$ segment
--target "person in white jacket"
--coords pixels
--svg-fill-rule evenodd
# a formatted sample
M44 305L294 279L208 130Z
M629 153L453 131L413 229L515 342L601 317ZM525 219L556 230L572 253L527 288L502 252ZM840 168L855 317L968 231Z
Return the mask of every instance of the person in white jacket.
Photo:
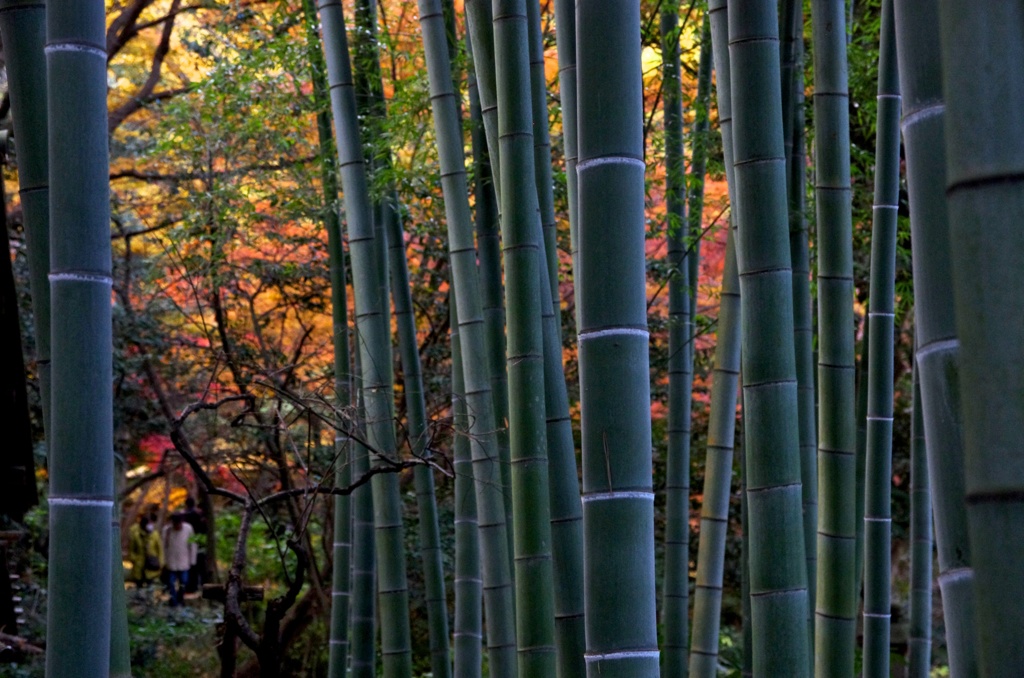
M193 539L194 533L192 526L185 522L181 514L176 513L171 516L171 523L163 528L164 559L169 576L168 586L170 595L170 604L172 608L183 604L183 594L188 581L188 574L191 567L195 565L197 558L197 545Z

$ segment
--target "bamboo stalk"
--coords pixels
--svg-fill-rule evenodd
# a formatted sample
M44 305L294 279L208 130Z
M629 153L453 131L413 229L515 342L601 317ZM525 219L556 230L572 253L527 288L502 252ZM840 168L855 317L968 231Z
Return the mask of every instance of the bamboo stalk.
M385 325L385 310L382 305L380 251L384 245L376 232L370 204L366 169L356 111L356 100L340 3L336 12L341 24L324 30L327 65L338 144L339 163L349 232L361 367L361 388L366 415L369 442L376 455L391 458L396 454L392 404L390 328ZM382 637L382 667L384 676L398 678L411 675L411 648L408 613L408 594L405 570L402 518L397 476L391 472L373 476L372 490ZM387 463L378 457L373 464Z
M895 270L899 187L900 138L899 133L900 99L895 44L895 32L892 0L884 0L881 19L875 176L875 195L873 211L870 294L868 328L871 337L868 356L865 529L864 632L863 678L887 678L890 674L891 503L894 354Z
M579 281L580 288L579 363L582 419L583 505L587 672L590 677L659 676L656 623L648 338L645 297L643 116L640 41L640 3L636 0L611 3L585 0L577 4L577 61L579 129Z
M911 552L910 613L910 625L908 645L908 678L928 678L931 672L932 622L932 595L933 585L932 570L934 543L932 531L932 514L919 382L915 368L913 375L913 392L911 442L911 506L910 529Z
M853 325L853 279L848 94L844 4L842 0L811 0L814 56L814 92L816 203L817 220L819 387L818 506L817 573L814 641L815 675L821 678L853 677L858 590L856 571L856 476L855 359Z
M47 64L44 52L46 37L46 3L38 0L1 0L0 5L0 35L3 41L14 136L17 147L17 167L29 271L29 287L31 292L36 356L45 439L49 448L51 433L51 320L50 284L47 277L50 272L50 190L47 118Z
M348 425L341 413L351 405L351 377L347 309L347 288L340 218L336 205L339 193L336 156L327 104L328 92L323 53L316 39L316 9L313 0L305 0L304 7L306 14L314 98L317 110L316 119L321 161L321 179L324 195L323 221L328 238L329 271L331 284L332 337L335 399L334 480L336 486L345 488L351 481L351 438L344 433ZM343 678L347 673L352 553L352 495L339 495L333 498L332 567L328 675L332 678ZM340 18L335 5L324 5L322 19L325 30L336 28Z
M922 0L895 0L897 51L903 106L901 126L905 153L911 224L915 313L916 362L920 385L939 570L938 578L942 599L951 676L977 676L977 645L975 639L972 560L965 505L964 458L959 380L961 354L952 304L950 220L946 203L945 110L943 99L938 6Z
M944 91L947 95L945 123L946 178L956 330L961 343L959 385L964 441L963 474L973 579L974 623L965 627L977 649L979 674L993 678L1019 675L1024 664L1024 470L1020 430L1024 409L1020 396L1024 388L1024 333L1021 326L1024 308L1020 270L1024 252L1020 218L1024 204L1024 134L1016 113L1024 103L1021 79L1024 62L1024 7L1019 3L966 3L944 0L939 3ZM930 405L920 350L919 354L926 419Z
M469 205L460 115L454 91L439 0L420 0L419 7L444 194L452 277L459 315L459 330L468 409L472 423L470 432L481 549L489 667L493 677L509 678L516 673L515 634L512 585L501 466L495 436L492 384L487 363L479 278ZM481 55L476 34L472 32L477 64ZM478 80L485 69L476 68Z
M660 35L662 46L662 85L665 137L665 189L669 320L669 357L668 362L669 400L665 504L665 567L662 609L662 623L664 630L662 670L668 675L685 676L687 672L689 595L689 501L692 380L692 329L690 269L686 243L690 223L686 218L686 182L683 131L683 113L680 52L679 3L675 0L662 3L660 14Z
M731 223L728 232L719 313L708 435L694 599L693 627L688 670L693 678L713 678L717 677L723 579L736 424L737 389L740 365L740 302L734 231ZM717 107L730 197L735 191L733 160L727 6L725 0L709 2L708 13L717 79ZM746 581L746 573L740 575Z
M737 233L737 250L741 290L742 354L746 455L753 669L757 676L804 676L809 666L806 625L807 592L802 530L797 385L793 341L793 316L784 147L782 122L777 13L774 1L734 0L728 7Z
M576 31L575 2L571 0L554 0L557 54L559 73L559 97L561 105L563 149L566 179L567 206L570 236L570 247L571 267L574 291L574 317L578 326L579 298L576 284L578 271L578 178L576 170L578 159L578 124L576 68Z
M113 431L111 277L104 3L96 1L50 0L46 17L46 46L49 153L50 219L50 291L52 306L52 402L49 513L50 541L46 660L48 676L106 677L110 671L112 595Z

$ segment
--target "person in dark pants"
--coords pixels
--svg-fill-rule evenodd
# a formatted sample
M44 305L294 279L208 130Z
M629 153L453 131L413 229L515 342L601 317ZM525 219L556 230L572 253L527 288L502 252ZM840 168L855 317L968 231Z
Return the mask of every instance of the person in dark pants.
M163 533L164 556L169 578L168 586L170 595L170 606L175 607L184 603L184 591L187 584L189 571L196 563L197 552L196 545L193 539L194 531L191 525L184 521L182 514L177 513L172 515L170 525L165 526Z
M203 513L197 509L195 500L191 497L187 497L185 504L186 508L182 515L184 521L192 527L195 535L199 538L197 546L197 556L195 562L188 572L188 582L185 589L186 593L193 593L199 590L204 582L202 574L205 570L206 549L202 546L206 532L206 519Z

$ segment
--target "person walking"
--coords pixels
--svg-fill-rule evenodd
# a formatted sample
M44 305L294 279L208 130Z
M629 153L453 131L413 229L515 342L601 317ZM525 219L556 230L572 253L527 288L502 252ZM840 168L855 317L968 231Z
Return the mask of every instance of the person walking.
M130 577L140 589L147 587L150 583L159 576L164 563L164 554L163 543L160 537L156 532L154 523L145 514L140 516L138 522L129 529L129 542L128 546L129 556L132 566Z
M193 539L194 531L191 525L184 521L182 514L176 513L171 516L171 523L163 529L163 544L166 565L169 577L168 585L170 596L170 607L176 607L183 604L183 598L190 568L196 564L197 554L197 545Z

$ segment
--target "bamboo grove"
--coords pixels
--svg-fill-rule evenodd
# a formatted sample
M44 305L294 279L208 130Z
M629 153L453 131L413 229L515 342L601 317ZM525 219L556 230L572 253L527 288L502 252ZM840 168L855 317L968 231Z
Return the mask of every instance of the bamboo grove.
M11 300L21 301L45 508L34 509L25 450L2 452L4 534L24 534L30 510L47 517L45 672L49 678L145 675L132 651L121 548L152 482L163 483L166 514L174 478L191 485L206 514L210 557L201 591L221 613L216 639L220 675L299 675L288 654L300 636L325 659L300 675L462 678L777 677L929 676L936 665L955 678L1019 676L1024 664L1024 238L1024 127L1024 6L960 1L562 0L328 0L189 6L179 0L0 0L0 32L6 76L3 115L13 266L4 319L22 343ZM167 443L148 475L126 470L131 426ZM277 582L256 567L255 534L266 537ZM260 115L282 108L295 129L270 128ZM158 261L181 278L166 284L137 260ZM124 403L133 392L144 402L134 415Z

